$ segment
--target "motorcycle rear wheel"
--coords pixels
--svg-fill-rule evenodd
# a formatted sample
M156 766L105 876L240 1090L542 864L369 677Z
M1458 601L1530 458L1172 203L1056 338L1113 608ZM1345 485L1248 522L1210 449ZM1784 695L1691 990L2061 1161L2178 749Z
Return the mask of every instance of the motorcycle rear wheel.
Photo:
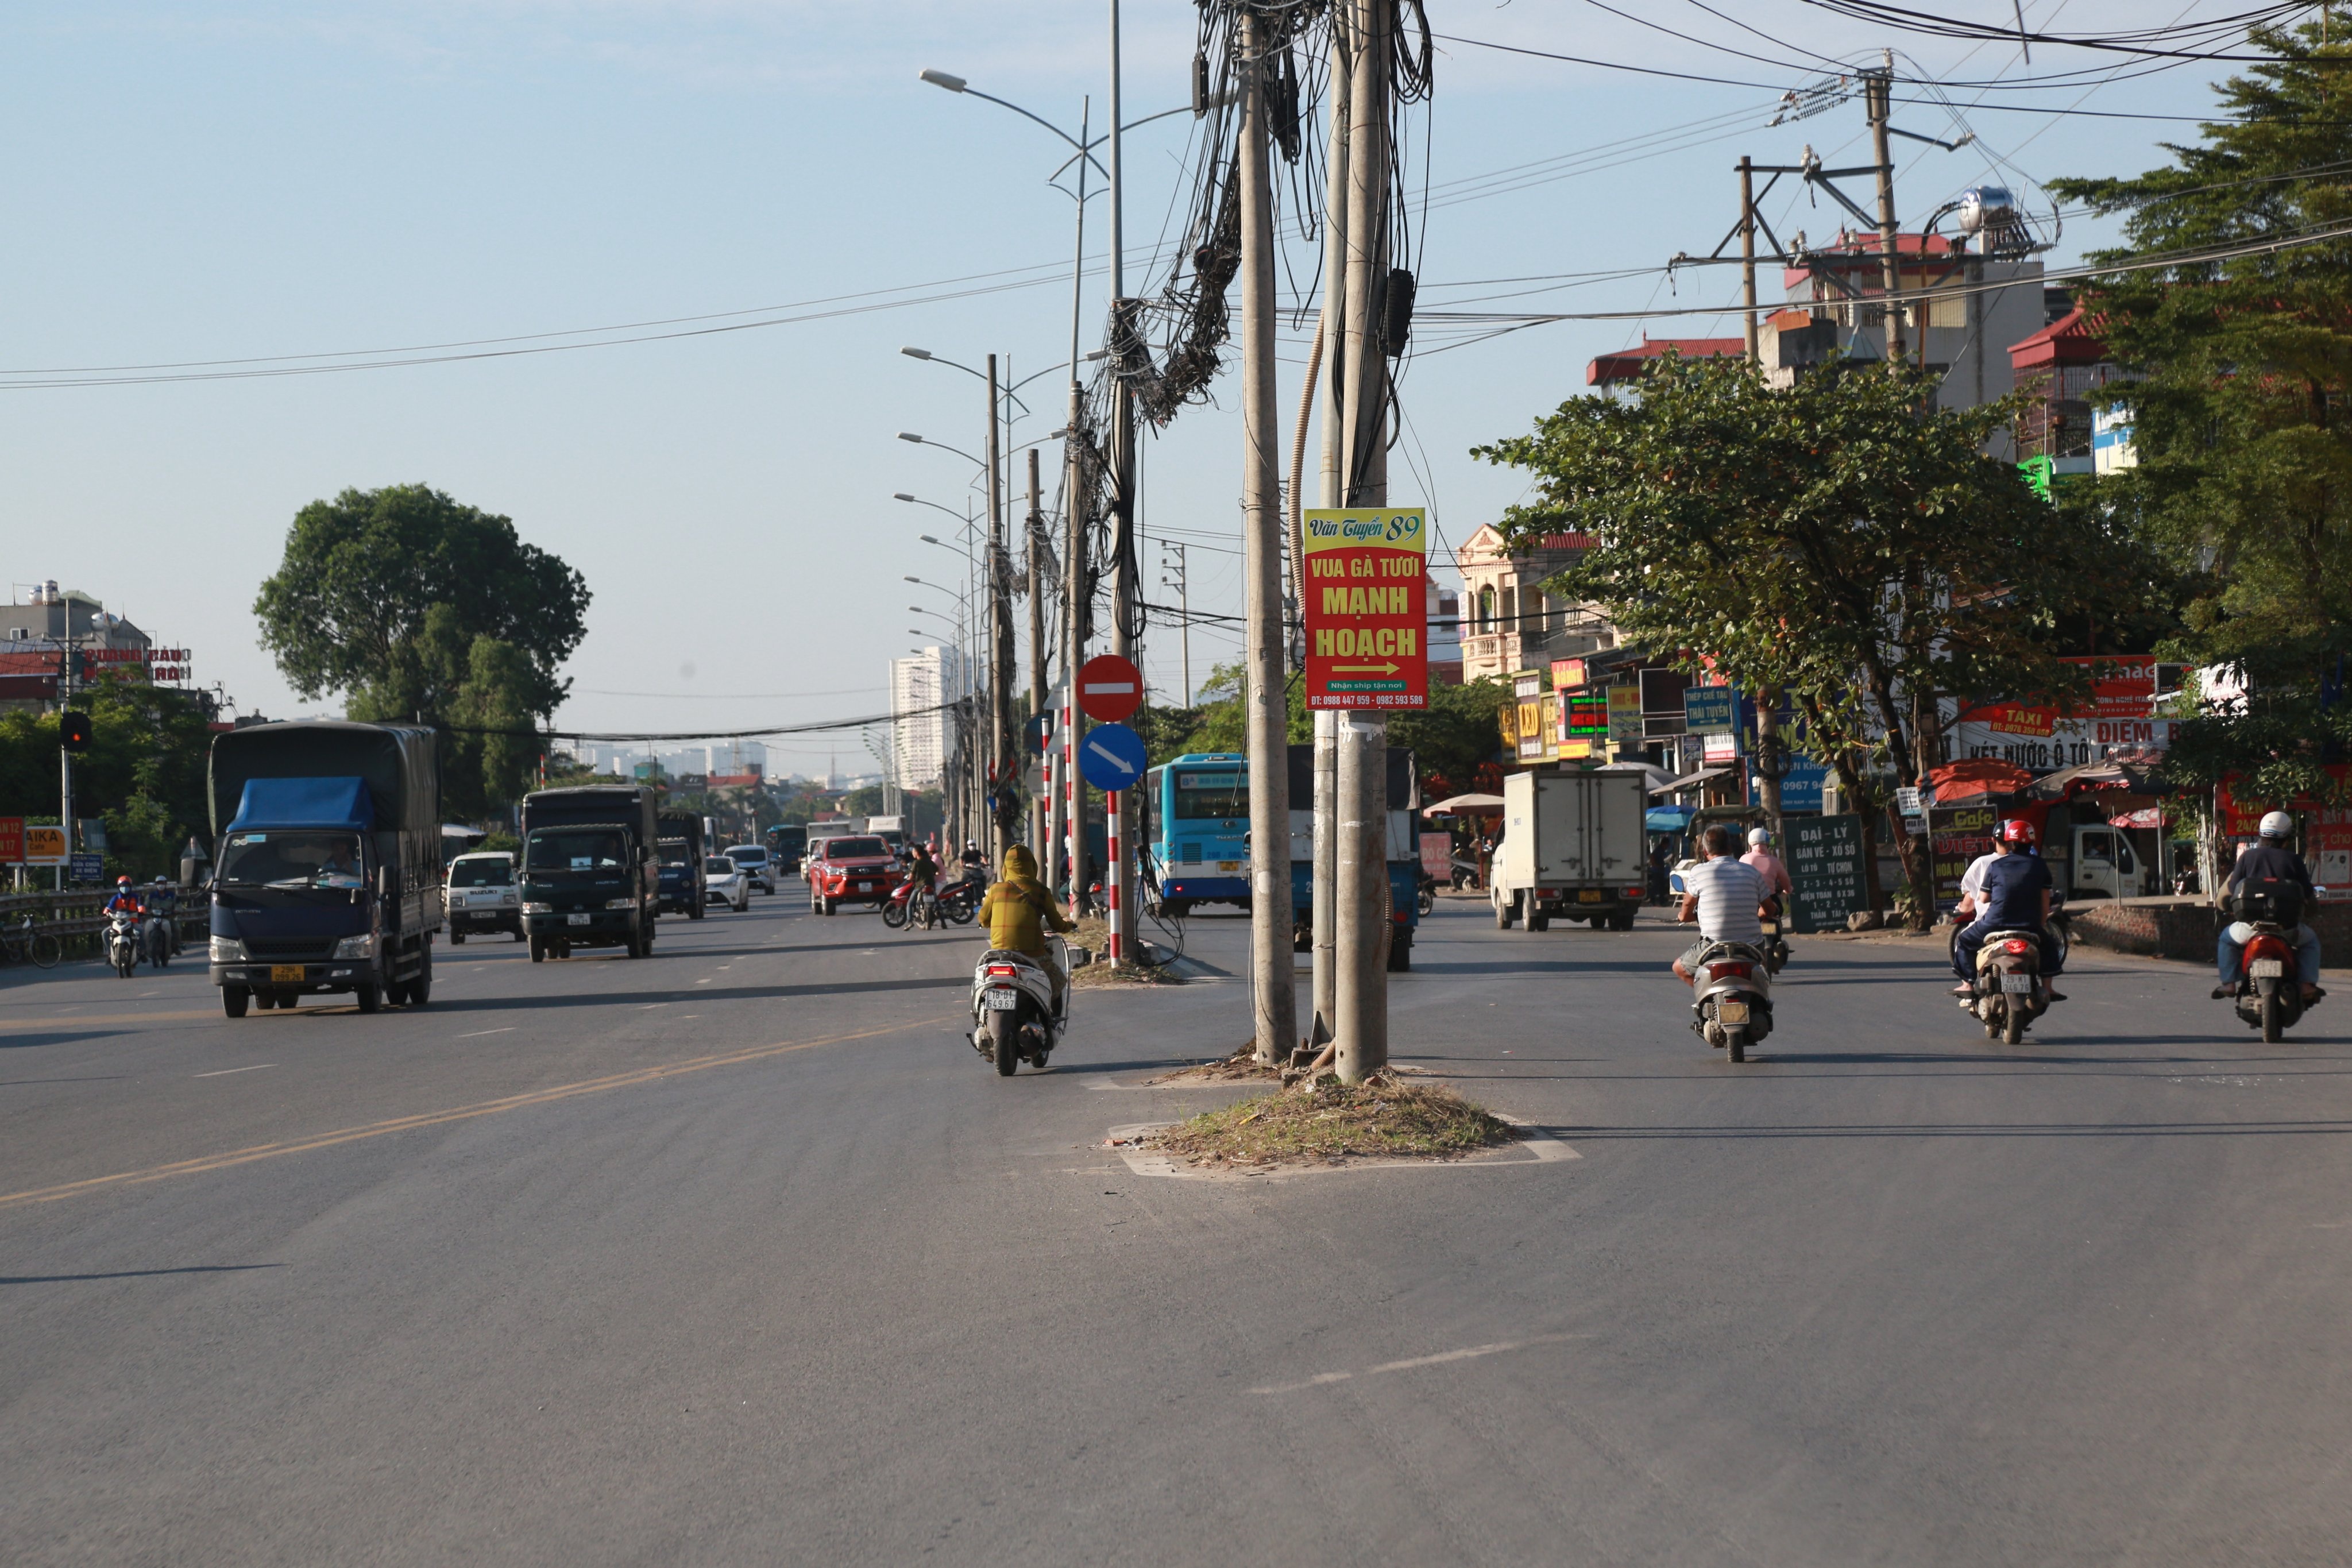
M999 1076L1013 1076L1018 1070L1017 1027L1014 1012L992 1010L988 1014L988 1031L991 1038L992 1058Z
M1735 1063L1743 1063L1747 1060L1746 1052L1747 1039L1745 1030L1727 1028L1725 1032L1728 1059Z
M2026 1008L2017 998L2004 999L2002 1031L2002 1040L2005 1045L2015 1046L2021 1044L2026 1023Z
M2278 993L2273 990L2263 995L2261 1003L2261 1023L2263 1037L2265 1043L2274 1044L2282 1041L2284 1034L2283 1004Z

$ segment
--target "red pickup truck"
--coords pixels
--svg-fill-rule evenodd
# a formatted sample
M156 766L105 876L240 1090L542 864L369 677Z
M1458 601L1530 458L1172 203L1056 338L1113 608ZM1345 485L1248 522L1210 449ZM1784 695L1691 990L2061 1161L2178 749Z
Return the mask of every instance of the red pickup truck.
M811 891L813 911L831 917L841 904L869 904L878 908L888 899L902 879L901 866L885 840L876 836L832 837L815 848L805 870Z

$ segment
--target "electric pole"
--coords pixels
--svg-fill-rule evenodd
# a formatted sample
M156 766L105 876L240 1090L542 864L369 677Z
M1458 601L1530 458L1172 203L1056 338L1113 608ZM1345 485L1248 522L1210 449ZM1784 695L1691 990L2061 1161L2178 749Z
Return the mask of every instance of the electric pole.
M1026 561L1029 589L1028 612L1031 666L1029 688L1031 721L1034 726L1047 714L1047 653L1045 612L1045 582L1044 519L1041 511L1040 456L1034 445L1027 452L1028 504L1026 518ZM1030 837L1043 863L1051 836L1049 791L1041 788L1032 808L1034 822ZM1020 752L1024 774L1029 753L1025 729Z
M1328 509L1347 504L1344 429L1349 407L1345 377L1349 362L1344 342L1348 280L1349 95L1352 75L1349 5L1332 8L1328 81L1332 102L1328 146L1325 215L1324 299L1318 334L1322 352L1318 505ZM1314 710L1312 762L1313 847L1311 931L1313 1010L1307 1046L1317 1052L1334 1037L1337 992L1337 712Z
M1884 69L1865 79L1865 100L1876 166L1887 368L1892 372L1901 370L1905 353L1901 310L1895 298L1900 291L1900 266L1889 135L1893 68L1891 50L1885 51Z
M1342 457L1348 507L1386 505L1387 363L1373 299L1385 265L1390 174L1389 100L1396 0L1349 0L1352 14L1349 103L1344 382L1346 399ZM1385 716L1375 711L1341 713L1336 734L1335 1058L1341 1081L1354 1084L1386 1067L1388 1057L1385 969L1389 942Z
M1246 751L1251 827L1251 945L1255 1057L1265 1065L1285 1061L1296 1039L1295 997L1282 574L1281 435L1276 384L1274 224L1269 153L1266 24L1255 10L1244 10L1236 34L1241 81L1238 174L1243 255L1240 268L1244 448L1243 495L1247 628L1244 673Z
M1086 910L1085 782L1076 764L1084 717L1075 703L1077 673L1085 662L1085 630L1091 600L1088 582L1087 525L1081 425L1082 392L1074 358L1070 393L1069 453L1066 485L1065 617L1059 734L1063 822L1066 835L1065 857L1068 878L1068 916L1074 921Z
M1173 578L1167 574L1169 563L1163 556L1161 584L1176 588L1179 596L1180 633L1180 665L1182 686L1182 707L1190 709L1192 693L1189 661L1189 572L1187 548L1181 544L1162 542L1162 550L1175 557Z
M1013 841L1012 782L1006 775L1013 759L1011 705L1012 666L1014 645L1010 600L1009 553L1005 533L1005 500L1002 480L1002 446L998 416L999 394L998 357L992 353L987 358L988 421L986 459L989 517L988 573L992 637L989 660L990 737L987 786L991 808L986 814L993 830L992 855L999 867Z
M1118 372L1114 356L1111 437L1113 623L1112 652L1132 662L1137 659L1134 633L1137 607L1134 533L1134 409L1131 391ZM1122 113L1119 0L1109 0L1108 185L1108 235L1114 332L1124 320ZM1114 970L1129 966L1127 943L1134 923L1130 852L1122 826L1133 820L1134 789L1113 793L1107 802L1106 891L1108 901L1108 958Z
M1741 208L1740 234L1744 316L1744 355L1750 365L1760 365L1760 339L1755 246L1756 217L1751 159L1744 154L1738 163Z
M1775 731L1778 693L1769 688L1755 694L1757 739L1756 760L1759 800L1774 838L1775 853L1781 852L1781 756ZM1756 263L1757 217L1750 158L1743 155L1738 163L1741 205L1740 231L1746 360L1760 374L1760 334Z

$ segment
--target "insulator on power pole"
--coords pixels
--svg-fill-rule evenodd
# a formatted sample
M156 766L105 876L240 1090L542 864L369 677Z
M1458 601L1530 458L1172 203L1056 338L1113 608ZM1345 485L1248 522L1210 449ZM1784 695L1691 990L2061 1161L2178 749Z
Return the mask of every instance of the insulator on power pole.
M1286 48L1280 58L1280 68L1268 88L1266 110L1270 133L1286 162L1296 164L1301 154L1301 138L1298 82L1293 55Z
M1196 52L1192 72L1192 109L1196 119L1204 117L1210 106L1209 67L1206 52Z

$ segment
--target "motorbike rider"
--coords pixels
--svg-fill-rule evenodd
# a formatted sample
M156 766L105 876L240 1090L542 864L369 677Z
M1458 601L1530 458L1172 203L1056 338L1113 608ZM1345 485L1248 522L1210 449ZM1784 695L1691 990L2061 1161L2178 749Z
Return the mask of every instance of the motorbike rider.
M2225 900L2235 897L2248 881L2290 883L2298 887L2305 905L2315 898L2314 885L2305 861L2285 846L2294 830L2293 818L2284 811L2272 811L2260 819L2260 842L2241 853L2224 885ZM2223 924L2217 942L2217 964L2220 983L2211 994L2218 999L2235 995L2242 949L2253 934L2249 922L2236 921ZM2298 920L2296 926L2298 979L2305 1006L2324 994L2319 986L2320 942L2313 927Z
M146 901L148 922L146 928L151 952L159 946L166 957L176 953L180 946L175 924L177 889L165 876L159 874L152 883Z
M1023 953L1034 959L1049 977L1056 1017L1062 1013L1066 979L1045 938L1047 931L1066 932L1076 930L1076 923L1061 914L1051 893L1037 880L1035 860L1027 847L1016 844L1005 850L1003 879L987 888L978 912L988 922L991 950Z
M136 919L145 916L145 907L131 878L126 875L118 878L117 889L102 907L101 915L110 916L120 912L128 912Z
M1748 850L1742 858L1742 862L1757 869L1763 880L1767 896L1786 898L1793 894L1793 885L1785 865L1773 850L1773 834L1760 826L1750 830L1747 836Z
M924 897L937 898L940 868L928 844L918 842L911 849L907 864L907 877L910 914Z
M1737 857L1738 839L1732 828L1720 823L1707 826L1700 841L1701 862L1683 872L1685 889L1677 918L1683 923L1697 923L1700 941L1673 962L1672 969L1686 985L1693 984L1696 967L1705 951L1721 942L1761 944L1760 907L1769 894L1761 872Z
M2032 823L2015 816L2000 823L1997 835L2000 854L1984 870L1980 890L1975 897L1978 918L1956 933L1953 942L1953 967L1959 983L1952 989L1955 996L1973 996L1976 957L1986 936L1994 930L2033 931L2039 939L2043 977L2054 977L2063 968L2064 949L2047 927L2053 882L2046 862L2032 851L2036 836ZM2052 1001L2066 999L2053 989Z
M985 858L982 853L976 841L968 839L960 857L960 865L965 880L977 881L982 879L986 867Z

